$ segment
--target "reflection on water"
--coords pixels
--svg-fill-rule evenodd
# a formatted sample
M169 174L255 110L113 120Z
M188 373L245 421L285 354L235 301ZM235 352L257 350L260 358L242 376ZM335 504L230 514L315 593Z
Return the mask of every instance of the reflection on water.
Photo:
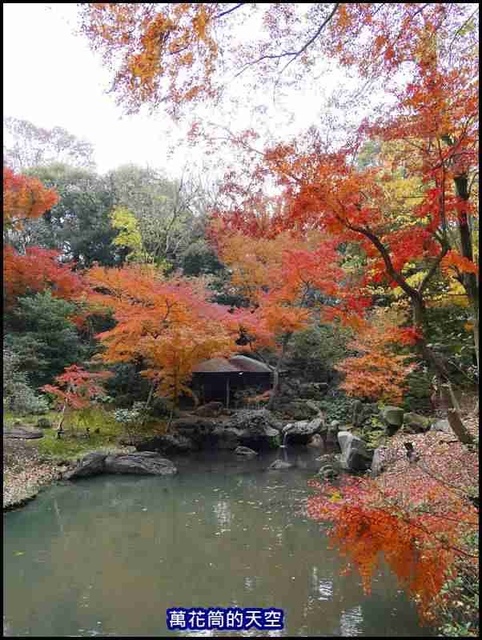
M352 637L361 635L361 631L363 620L362 608L360 604L348 610L342 612L340 619L340 635L344 637Z
M330 548L322 527L304 517L304 502L309 492L306 483L316 465L310 452L303 454L286 450L298 467L285 471L265 471L277 453L253 460L238 460L228 453L210 460L180 461L180 473L174 477L101 477L53 487L24 508L4 515L4 589L5 635L68 636L222 636L228 633L218 630L168 632L166 625L166 608L174 607L276 607L285 609L286 630L230 632L242 636L413 636L429 634L418 626L415 610L398 588L395 578L385 569L378 574L371 596L364 596L358 576L339 576L344 561Z

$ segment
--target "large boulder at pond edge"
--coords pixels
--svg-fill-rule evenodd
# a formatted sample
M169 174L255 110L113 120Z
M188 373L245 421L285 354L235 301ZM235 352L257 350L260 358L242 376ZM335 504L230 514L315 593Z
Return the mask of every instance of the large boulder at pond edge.
M387 428L387 433L393 433L401 427L403 422L404 411L402 408L394 406L386 406L381 409L380 415Z
M164 434L144 440L136 444L136 451L152 451L169 455L187 453L197 448L191 439L181 434Z
M124 474L155 475L170 475L174 474L178 471L172 462L162 457L159 453L153 452L118 453L110 454L103 452L91 452L80 461L75 468L67 472L63 475L63 479L70 480L97 475L104 473Z
M343 469L354 472L365 471L369 469L373 458L373 451L368 450L366 443L360 438L347 431L340 431L337 436L338 442L341 449L341 453L340 462Z
M105 458L107 457L107 453L101 452L91 452L78 462L77 466L74 469L70 470L63 474L63 478L69 480L73 480L78 478L94 476L103 473L105 469Z
M159 475L172 475L177 473L177 469L172 462L155 452L146 451L132 453L108 455L105 460L105 472L117 474Z
M410 433L422 433L426 431L430 428L430 419L416 413L412 412L404 413L403 420L403 431Z
M228 427L237 429L239 433L239 439L241 444L255 449L271 448L279 446L281 443L280 433L282 425L268 409L260 409L258 410L242 410L232 415L226 425Z
M323 419L321 418L316 418L310 421L299 421L287 424L282 430L283 433L286 437L286 442L289 444L308 444L314 434L317 434L324 431L325 427Z

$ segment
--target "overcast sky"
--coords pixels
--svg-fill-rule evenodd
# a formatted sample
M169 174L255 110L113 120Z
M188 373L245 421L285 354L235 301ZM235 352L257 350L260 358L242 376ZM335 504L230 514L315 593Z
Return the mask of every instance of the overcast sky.
M125 163L134 163L163 169L172 175L179 174L184 164L195 156L192 149L188 150L182 145L183 131L165 116L124 115L116 105L113 96L106 93L111 76L90 49L87 40L74 32L78 28L76 4L61 3L57 4L4 3L4 115L27 120L40 127L49 128L60 126L77 136L92 142L95 148L95 157L99 171L104 172ZM339 86L341 74L338 70L334 77L326 73L312 96L293 92L284 104L289 108L281 114L279 102L275 110L267 98L268 107L272 111L269 121L273 130L287 136L316 122L318 112L323 102L320 92ZM244 113L237 113L236 124L251 126L250 101L245 101ZM168 140L180 140L174 157L168 157ZM293 122L288 124L290 114Z
M101 172L128 162L161 167L165 166L165 145L163 141L162 126L154 120L139 116L125 116L105 90L109 85L109 75L90 50L87 41L74 33L76 26L76 4L61 3L56 5L23 3L4 3L4 115L27 120L38 126L48 128L60 126L79 137L87 139L95 145L97 166Z

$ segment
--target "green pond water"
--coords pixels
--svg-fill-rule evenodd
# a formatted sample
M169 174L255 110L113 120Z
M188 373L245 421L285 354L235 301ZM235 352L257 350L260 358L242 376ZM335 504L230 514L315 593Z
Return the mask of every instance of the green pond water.
M338 636L418 637L430 634L418 622L415 610L386 566L375 577L371 595L364 596L358 574L340 575L345 562L331 546L322 526L304 517L304 502L311 492L306 483L317 466L312 452L300 453L290 451L269 453L254 460L237 460L232 453L178 460L179 474L173 477L105 476L52 486L24 508L4 514L4 634L12 636L172 636L234 635L323 637ZM274 607L284 609L286 627L281 631L169 631L166 626L166 609L174 607ZM284 455L298 467L282 471L265 471L272 460Z

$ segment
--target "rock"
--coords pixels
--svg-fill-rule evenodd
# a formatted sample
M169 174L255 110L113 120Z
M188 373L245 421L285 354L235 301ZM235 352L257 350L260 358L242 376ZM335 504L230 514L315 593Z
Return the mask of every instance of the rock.
M322 418L316 418L310 421L300 421L292 423L289 423L281 430L286 437L286 442L293 444L307 444L315 433L318 433L324 429L324 422Z
M342 469L340 462L340 455L338 454L328 453L330 454L324 454L315 459L322 463L317 473L324 479L331 479L337 477L340 473Z
M129 436L124 436L120 438L119 437L118 443L119 445L124 446L136 447L145 441L145 437L138 435L133 435L131 436L127 435Z
M316 433L315 433L307 444L307 446L314 448L323 448L324 444L323 439L320 434Z
M33 439L42 438L44 434L40 429L31 429L24 427L19 426L12 428L4 428L3 435L4 438L21 439Z
M200 406L192 412L196 415L203 417L217 417L223 412L224 406L222 402L212 401Z
M268 470L282 470L287 469L293 467L291 463L281 460L278 459L273 462L268 468Z
M189 438L180 434L164 434L139 442L135 446L137 451L148 451L161 452L165 454L174 454L190 452L196 448L192 440Z
M210 438L210 442L213 447L223 450L235 450L239 445L240 437L243 433L243 431L234 427L226 427L218 426L213 431Z
M386 406L381 409L381 417L383 421L387 427L387 431L393 434L397 429L401 427L403 421L404 411L402 408L394 406Z
M330 464L324 464L319 470L317 474L318 475L322 477L324 479L332 479L336 478L339 474L339 470Z
M108 455L105 459L105 472L117 474L162 475L172 475L177 473L177 469L171 461L162 457L159 453L147 451L140 452Z
M216 426L215 420L205 417L188 414L180 417L172 422L171 427L173 433L183 436L191 440L195 448L202 449L210 445L211 441L211 436Z
M430 420L423 416L413 412L409 412L404 414L403 419L403 431L410 433L422 433L426 431L430 428Z
M249 447L239 446L234 450L234 453L240 456L251 458L255 457L259 454L258 453Z
M323 454L315 459L316 461L321 463L320 469L324 466L329 466L333 468L338 474L342 469L340 461L341 455L332 453L326 453L328 454Z
M374 452L370 468L370 473L372 477L376 477L384 471L386 467L384 459L384 454L387 448L382 446L376 448Z
M63 475L63 479L72 480L79 478L92 476L100 474L105 471L105 460L108 454L101 452L91 452L84 457L73 470L68 471Z
M365 471L369 469L373 458L373 451L369 451L364 441L347 431L340 431L337 437L341 450L341 455L340 462L343 469L356 472L361 471Z
M340 428L340 422L337 420L332 420L326 432L326 440L331 443L336 441L337 433L339 432Z
M239 438L242 445L251 447L258 450L261 448L272 448L280 445L280 436L281 424L269 410L264 408L257 410L242 410L230 417L226 428L234 428L240 431Z
M378 409L376 405L363 403L359 400L355 400L352 407L352 424L356 427L362 427L363 423L370 417L370 415L378 414Z
M52 427L52 424L50 420L44 417L42 417L37 421L36 426L38 428L43 429L47 429Z
M433 431L437 431L452 435L453 435L453 431L450 426L448 419L440 419L431 425L430 430Z
M305 403L309 410L310 408L314 413L319 415L321 412L321 408L318 404L311 400L306 400Z
M321 383L312 382L310 383L304 383L300 384L299 389L299 394L301 398L317 399L324 395L329 386L328 383L321 382Z
M189 414L184 414L184 415L174 420L171 424L172 430L179 433L183 432L183 435L187 434L191 435L195 432L200 432L204 435L207 433L212 432L216 425L215 421L206 417Z
M319 407L313 408L313 404L308 405L306 400L296 399L285 402L279 402L279 408L284 414L294 420L309 420L319 413L320 411Z

